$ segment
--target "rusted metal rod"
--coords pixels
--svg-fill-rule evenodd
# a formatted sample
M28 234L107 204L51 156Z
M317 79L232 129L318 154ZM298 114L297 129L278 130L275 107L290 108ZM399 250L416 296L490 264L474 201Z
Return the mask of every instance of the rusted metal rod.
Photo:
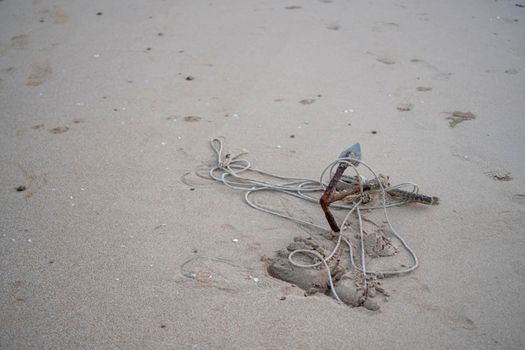
M329 206L332 201L332 194L335 189L337 183L341 177L348 166L348 163L344 162L340 162L337 169L320 199L320 205L331 228L335 232L340 232L340 228L337 224L333 215L329 210Z

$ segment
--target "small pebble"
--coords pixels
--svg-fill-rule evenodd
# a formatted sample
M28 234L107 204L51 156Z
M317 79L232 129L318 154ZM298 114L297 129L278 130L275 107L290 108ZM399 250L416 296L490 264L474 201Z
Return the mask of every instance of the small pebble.
M18 192L22 192L26 190L26 186L21 185L21 186L16 187L16 191Z
M100 16L104 13L100 12L96 12L98 13L95 15Z
M191 76L187 76L185 79L185 80L190 81L195 80L195 77Z

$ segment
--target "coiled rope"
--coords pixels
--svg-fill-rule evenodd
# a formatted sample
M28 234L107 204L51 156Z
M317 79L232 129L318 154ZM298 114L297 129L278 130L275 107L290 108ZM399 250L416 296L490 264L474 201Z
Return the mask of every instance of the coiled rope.
M304 225L317 228L327 232L331 232L329 227L320 225L295 218L257 205L250 199L250 195L256 192L263 191L279 192L296 197L309 202L319 203L319 197L312 196L313 193L322 193L328 185L323 180L327 173L332 174L335 167L343 162L353 169L359 182L361 190L357 202L353 204L331 204L330 208L349 210L341 225L343 229L338 234L337 243L329 255L324 257L316 250L300 249L290 252L288 259L291 265L304 268L313 268L323 264L327 270L330 287L332 292L337 300L341 301L335 290L328 262L335 255L343 241L348 245L351 265L355 269L363 274L365 285L365 295L369 276L392 276L411 272L417 268L419 264L417 256L395 229L388 216L387 208L404 204L406 201L387 202L386 190L410 187L412 192L418 193L419 187L413 183L404 183L385 188L380 178L372 168L363 161L352 158L338 158L323 169L319 180L282 176L253 168L248 160L226 154L223 160L223 140L214 137L210 142L216 158L216 165L208 171L211 178L233 189L245 191L244 199L248 205L255 209L293 221ZM401 244L412 260L412 264L406 268L389 271L367 271L365 263L365 253L361 212L365 209L383 209L386 221L392 233ZM364 166L374 177L380 187L377 191L381 194L382 202L380 206L371 206L363 205L363 180L354 164ZM352 244L342 233L347 226L347 222L350 216L354 211L357 213L359 224L361 267L355 264ZM251 172L282 181L281 183L256 180L245 175ZM296 254L308 255L319 260L311 264L306 264L293 259Z

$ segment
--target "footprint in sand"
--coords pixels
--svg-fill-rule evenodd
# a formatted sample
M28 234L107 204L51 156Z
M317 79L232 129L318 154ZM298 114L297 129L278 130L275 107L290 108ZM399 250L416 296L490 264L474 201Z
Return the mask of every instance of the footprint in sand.
M490 178L497 181L512 181L513 178L511 172L501 168L497 168L487 171L483 173Z
M458 124L468 120L472 120L476 118L476 117L473 113L469 112L453 111L455 112L449 113L448 112L449 116L445 118L449 121L449 125L452 129L453 128Z
M310 105L312 104L317 100L310 98L306 99L304 99L299 101L299 103L303 104L304 105Z
M396 60L393 58L387 55L380 55L370 51L366 51L365 53L376 58L376 61L387 65L392 65L396 63Z
M53 15L55 24L63 24L68 22L69 18L69 17L65 11L60 7L59 6L55 6Z
M14 67L7 67L9 68L5 68L1 70L0 71L3 72L8 73L10 74L15 72L16 70L16 68Z
M269 283L265 281L266 278L261 271L257 271L238 265L227 259L216 257L194 256L183 263L180 267L180 273L184 281L193 281L198 287L205 288L214 288L219 290L233 293L250 288L268 287Z
M414 58L409 61L412 63L420 65L435 74L431 77L434 79L439 80L449 80L452 75L452 73L443 71L431 64L422 59L416 58Z
M451 308L435 305L429 303L423 302L415 302L411 301L410 303L415 306L422 310L427 312L439 320L447 324L454 329L462 328L468 330L475 330L477 327L474 321L468 317L459 313Z
M36 63L31 66L31 71L27 79L26 84L28 86L38 86L42 84L52 77L53 72L52 68L49 63Z
M21 171L24 176L25 180L24 185L19 185L16 189L17 192L25 192L25 198L29 198L38 192L42 188L48 185L45 173L38 174L27 168L20 163L17 162L16 165Z
M517 260L512 262L511 265L513 272L518 276L522 278L525 278L525 263L522 261Z
M201 120L202 118L198 116L187 116L182 119L186 122L197 122Z
M69 129L69 127L65 126L59 126L61 127L56 127L49 130L49 132L55 134L59 134L67 132Z
M372 27L372 31L375 32L381 33L387 31L398 31L400 27L400 23L390 22L376 22L376 24Z
M518 74L520 70L515 68L509 68L504 71L504 73L511 75L513 75Z
M378 57L376 60L381 63L388 65L392 65L396 63L396 62L393 58L387 57Z
M27 48L29 44L29 40L30 36L26 34L21 34L23 35L18 35L13 37L10 39L11 43L11 47L15 48L16 49L23 49Z
M513 180L511 172L506 169L502 166L494 165L497 161L490 162L477 155L467 155L456 152L453 152L452 155L462 160L470 162L479 166L482 170L483 174L493 180L498 181L504 182Z
M402 111L400 112L404 112L411 111L412 110L414 106L412 104L408 103L402 103L404 104L400 104L397 106L397 110Z
M179 179L181 183L182 183L190 188L194 188L207 187L215 186L215 180L211 179L209 175L209 171L210 165L206 165L202 164L195 167L193 171L189 171L184 173ZM195 161L195 157L185 151L181 147L177 151L177 156L187 159Z
M525 194L516 194L512 196L512 201L519 204L524 205L525 205Z

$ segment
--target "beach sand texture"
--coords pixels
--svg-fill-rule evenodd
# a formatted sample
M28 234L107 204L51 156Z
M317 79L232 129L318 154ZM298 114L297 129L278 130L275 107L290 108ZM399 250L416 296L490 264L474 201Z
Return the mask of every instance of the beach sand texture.
M229 1L109 1L1 0L0 9L0 349L444 349L519 349L525 347L525 174L525 1L424 0L364 1L337 0ZM210 138L223 135L228 150L246 148L255 167L283 175L315 178L345 148L360 141L364 160L396 183L410 181L420 184L422 192L441 197L438 207L412 205L391 209L389 218L419 256L421 266L413 273L383 282L392 295L377 312L342 305L324 294L305 297L303 291L268 275L262 256L272 256L297 236L307 236L307 228L252 209L243 202L242 193L196 175L214 163ZM326 225L319 207L289 198L267 196L266 201Z

